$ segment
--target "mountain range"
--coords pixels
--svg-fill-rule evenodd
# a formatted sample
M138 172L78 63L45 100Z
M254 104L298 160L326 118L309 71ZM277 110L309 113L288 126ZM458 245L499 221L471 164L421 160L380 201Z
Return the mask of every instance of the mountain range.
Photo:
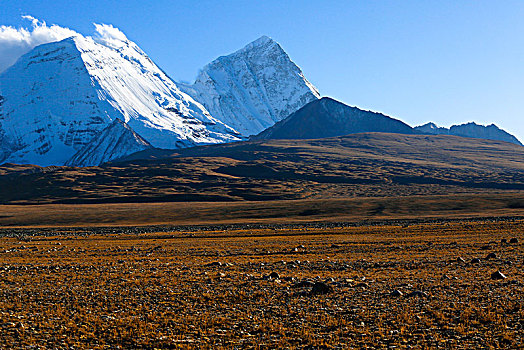
M516 138L493 125L486 127L475 124L468 124L447 129L434 127L430 124L414 128L394 118L348 106L329 98L323 98L278 43L265 36L258 39L232 54L218 58L203 68L193 84L175 82L160 69L136 44L126 38L108 41L103 39L78 35L60 41L41 45L19 58L15 64L0 74L0 163L84 166L97 165L152 148L177 149L210 144L218 144L245 140L249 137L256 139L285 138L320 138L363 132L423 133L456 135L499 140L520 144Z
M498 140L517 144L522 146L522 143L514 136L501 129L493 124L486 126L481 125L471 122L460 125L452 125L450 128L440 127L431 122L420 126L416 126L414 129L422 133L440 135L453 135L458 136L478 138L492 140Z

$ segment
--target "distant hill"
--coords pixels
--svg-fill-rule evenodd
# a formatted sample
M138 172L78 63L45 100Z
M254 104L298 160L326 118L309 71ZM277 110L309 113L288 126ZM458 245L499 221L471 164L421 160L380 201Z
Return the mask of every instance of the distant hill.
M0 203L79 203L197 201L262 201L269 200L408 196L480 194L506 192L515 195L524 192L524 148L507 142L476 139L444 135L416 135L385 133L360 133L346 136L311 140L269 140L231 143L174 150L147 149L116 163L110 163L97 167L47 167L7 165L0 167Z
M379 113L364 110L346 105L331 98L325 97L321 99L313 101L309 103L283 120L250 139L256 140L271 139L310 139L340 136L356 133L369 132L382 132L408 134L412 134L416 133L412 127L401 121Z
M445 135L451 135L476 138L509 142L522 146L522 143L517 138L493 124L486 126L477 124L473 122L459 125L454 125L449 128L441 127L437 126L435 123L430 122L420 126L416 126L414 129L420 132L428 134Z

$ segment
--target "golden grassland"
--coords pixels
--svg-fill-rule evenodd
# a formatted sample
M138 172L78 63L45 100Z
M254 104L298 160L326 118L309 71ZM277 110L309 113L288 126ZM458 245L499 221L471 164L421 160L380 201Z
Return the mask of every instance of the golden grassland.
M465 221L422 224L348 227L301 225L292 227L278 226L265 228L245 226L232 230L200 230L138 234L103 234L60 231L61 236L19 234L0 239L0 343L3 348L159 348L336 349L359 348L444 348L455 349L524 348L523 267L524 220L503 220ZM333 289L328 294L313 294L309 282L324 282ZM502 280L491 280L491 274L499 270L508 277ZM517 238L519 243L510 243L510 238ZM417 296L408 296L415 291L422 292ZM481 262L471 263L472 258L479 258ZM402 295L391 295L397 289Z

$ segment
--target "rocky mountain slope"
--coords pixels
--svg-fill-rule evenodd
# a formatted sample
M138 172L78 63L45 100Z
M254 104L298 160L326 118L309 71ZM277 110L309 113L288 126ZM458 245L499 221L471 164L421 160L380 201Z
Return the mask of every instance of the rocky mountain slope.
M128 125L117 118L114 122L104 129L70 159L66 163L66 165L75 166L89 166L98 165L116 159L123 157L130 154L148 149L153 147L149 143L131 129Z
M349 106L330 98L325 97L321 99L311 102L291 115L255 136L251 138L255 140L268 139L313 139L346 135L349 134L367 132L385 132L407 134L417 133L410 126L400 121L376 112L365 111L358 108Z
M128 40L116 40L105 42L89 37L78 36L39 46L23 56L12 66L0 75L0 162L32 163L42 165L59 165L65 163L105 128L118 118L155 147L174 148L239 140L237 132L209 114L203 106L178 89L177 85L159 68L149 58L136 44ZM127 150L119 150L117 154L123 154ZM98 155L92 155L90 159L96 159Z
M181 89L203 104L212 115L246 136L256 134L280 121L306 104L320 97L318 91L304 76L299 67L292 62L287 54L278 43L267 37L263 36L240 50L230 55L220 57L204 67L192 85L181 85Z
M477 138L483 139L504 141L519 145L523 145L517 138L493 124L486 126L477 124L474 122L458 125L454 125L449 128L441 127L438 126L434 123L431 122L420 126L416 126L414 129L420 132L429 134L450 135Z

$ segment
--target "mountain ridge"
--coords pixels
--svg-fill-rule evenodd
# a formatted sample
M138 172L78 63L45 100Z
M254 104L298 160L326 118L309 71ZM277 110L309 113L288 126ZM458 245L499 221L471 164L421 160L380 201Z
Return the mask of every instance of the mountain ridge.
M322 97L321 99L311 102L287 117L273 126L252 137L251 140L272 139L315 139L319 138L341 136L354 133L369 132L386 132L410 134L416 133L411 126L399 120L380 113L369 111L365 111L356 107L352 107L329 97Z
M130 154L145 150L153 147L152 145L135 132L124 122L117 118L109 125L104 129L70 159L64 164L67 166L78 166L82 167L99 165L109 161L124 157Z
M414 129L423 133L460 136L492 140L498 140L516 144L522 146L524 146L515 136L500 128L494 124L487 125L487 126L478 124L475 122L470 122L458 125L453 125L449 128L437 126L434 122L429 122L419 126L415 126Z

